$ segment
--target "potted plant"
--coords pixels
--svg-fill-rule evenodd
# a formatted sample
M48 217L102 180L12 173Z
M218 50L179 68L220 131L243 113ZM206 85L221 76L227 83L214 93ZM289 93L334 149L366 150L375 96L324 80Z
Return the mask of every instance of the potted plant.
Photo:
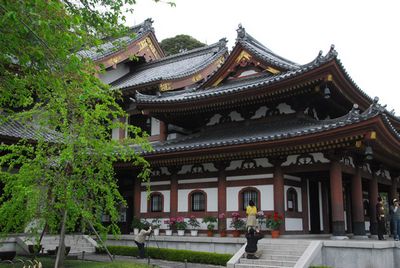
M232 213L232 220L230 224L230 227L234 229L233 234L234 237L239 237L240 235L240 231L245 229L246 224L244 220L240 218L240 214L238 213Z
M218 216L218 220L220 224L220 237L226 237L226 217L225 213L220 213Z
M279 228L283 222L283 215L279 215L279 213L275 212L271 215L271 214L267 216L267 218L266 223L267 227L271 229L271 234L272 238L276 238L279 237Z
M176 222L175 224L178 231L178 236L183 236L186 228L187 228L187 224L184 219L183 217L177 217Z
M139 218L133 217L132 222L132 227L135 235L137 235L138 234L140 229L141 229L142 224Z
M172 229L175 228L176 220L176 218L171 218L166 220L165 219L164 224L166 224L168 229L165 231L167 236L171 236L172 234Z
M208 216L204 217L202 222L206 224L207 224L207 230L208 230L207 234L209 237L213 236L213 231L217 222L217 218L213 216Z
M154 232L154 235L157 236L159 235L159 230L161 225L161 221L159 217L155 217L151 222L151 225Z
M264 224L265 226L266 224L266 218L263 211L258 211L256 215L257 222L260 227L260 230Z
M191 215L188 222L189 226L192 228L191 232L191 236L196 236L198 235L198 231L197 228L200 227L200 224L196 217L193 215Z

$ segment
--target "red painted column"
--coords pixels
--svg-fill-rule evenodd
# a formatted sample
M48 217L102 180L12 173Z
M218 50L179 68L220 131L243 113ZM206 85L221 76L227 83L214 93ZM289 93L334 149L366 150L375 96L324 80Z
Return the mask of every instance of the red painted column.
M370 214L370 231L372 235L377 235L377 227L378 229L376 214L376 207L378 195L378 186L377 177L375 171L371 169L372 173L372 177L369 183L369 194Z
M171 217L175 217L177 216L178 204L178 184L177 175L178 169L174 167L175 168L169 168L169 170L171 174L171 179L170 198L170 215Z
M160 120L160 136L159 140L161 141L165 141L167 139L168 133L168 124L167 124L164 122Z
M345 232L343 198L342 172L340 164L337 158L331 159L330 174L330 181L331 199L332 221L332 236L345 236Z
M285 226L284 195L284 174L281 165L284 161L284 159L280 158L278 159L270 159L270 162L275 165L274 166L273 184L274 194L274 211L278 213L283 216L283 223L280 227L280 232L283 234L285 230Z
M134 199L133 209L133 213L135 218L140 218L141 197L141 179L137 177L136 176L134 183L134 194L133 201Z
M356 172L352 178L351 185L351 189L352 195L351 197L352 211L353 231L354 235L365 236L365 227L364 212L363 199L362 190L362 186L361 167L356 164Z
M226 198L226 176L225 167L226 169L228 163L222 162L221 162L216 165L218 169L218 216L219 214L224 213L226 218L227 217L226 212L226 207L227 203ZM218 219L218 227L219 231L226 230L226 219Z

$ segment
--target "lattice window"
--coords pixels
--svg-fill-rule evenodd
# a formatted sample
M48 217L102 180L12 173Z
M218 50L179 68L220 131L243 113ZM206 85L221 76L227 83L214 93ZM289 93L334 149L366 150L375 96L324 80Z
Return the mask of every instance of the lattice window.
M161 212L163 208L163 196L159 193L155 193L151 195L150 200L150 211L153 212Z
M203 192L195 192L191 194L191 210L194 211L205 211L206 196L205 195Z
M245 211L247 206L249 205L249 201L252 200L257 206L258 202L258 192L254 190L246 190L242 192L242 201L243 199L242 206L242 210L244 210Z

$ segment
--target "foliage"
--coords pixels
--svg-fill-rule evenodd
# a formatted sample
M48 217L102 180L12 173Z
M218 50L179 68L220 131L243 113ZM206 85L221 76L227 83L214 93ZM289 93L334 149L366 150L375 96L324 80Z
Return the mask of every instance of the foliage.
M205 217L204 217L202 222L206 224L207 224L207 229L211 231L212 229L213 231L217 222L217 218L213 216L207 216Z
M177 217L175 225L178 230L185 230L187 226L187 224L184 219L183 217Z
M240 218L240 214L238 213L232 213L232 220L230 224L230 227L235 229L236 230L244 230L246 225L245 221L244 220Z
M155 217L151 222L151 225L153 229L159 229L161 225L161 219L159 217Z
M173 217L169 218L171 219L164 220L164 225L165 223L168 227L168 229L171 229L176 228L176 223L177 219Z
M188 224L192 227L190 228L195 229L199 227L200 227L200 223L194 215L191 215L189 219Z
M267 216L266 224L269 229L275 230L279 229L280 226L283 222L283 216L276 212L274 212L274 213Z
M130 12L135 0L80 0L74 1L60 0L50 1L44 0L8 1L0 0L0 48L0 125L8 120L17 121L35 133L31 140L21 140L11 145L0 144L0 181L4 186L4 192L0 199L0 231L4 233L13 232L22 232L27 225L35 219L45 219L49 231L65 233L64 222L67 230L76 230L90 222L104 235L109 232L118 233L119 208L126 204L118 190L113 164L118 161L124 161L137 167L138 179L147 181L150 173L148 162L138 153L142 150L151 150L146 137L139 128L127 126L118 119L128 116L118 104L122 95L101 82L96 76L99 71L92 60L79 56L78 51L90 48L95 50L103 43L129 33L128 28L123 26L126 11ZM119 142L110 139L110 132L116 128L126 128L132 137ZM100 219L103 214L110 215L111 225L102 226ZM36 231L40 231L44 226L37 226Z
M181 34L171 38L167 38L161 41L160 44L161 47L164 51L167 56L172 55L189 50L205 46L205 44L192 37L188 35Z
M142 223L140 219L135 217L133 217L131 227L132 225L132 229L141 229Z
M225 266L227 262L233 256L229 254L222 254L206 252L202 252L185 250L181 250L161 248L150 248L152 247L146 249L146 253L150 255L151 258L167 260L172 261L179 261L181 262L186 259L189 262L194 263L198 263L218 265ZM138 256L138 251L136 247L122 246L107 246L107 248L111 254L129 256ZM105 253L105 250L100 248L96 248L96 253Z

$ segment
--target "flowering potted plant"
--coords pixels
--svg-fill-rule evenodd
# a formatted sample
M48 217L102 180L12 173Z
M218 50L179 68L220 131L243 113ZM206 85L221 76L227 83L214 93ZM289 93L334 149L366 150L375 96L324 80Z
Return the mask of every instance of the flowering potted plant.
M267 221L266 223L266 218L263 211L258 211L256 215L256 217L258 224L260 227L260 228L264 225L266 225Z
M196 217L193 215L191 215L189 219L188 223L191 227L192 228L191 232L191 236L197 236L198 232L199 231L195 229L201 226L200 225L200 224Z
M246 224L244 220L240 218L240 215L241 214L233 212L235 213L232 213L232 220L230 226L230 227L234 229L233 236L235 237L239 237L240 235L240 231L245 229Z
M218 216L218 220L220 224L220 236L222 237L226 237L226 220L225 220L226 218L225 213L220 213Z
M151 221L151 225L154 232L154 235L157 236L159 235L159 229L161 225L161 221L160 218L156 217Z
M172 229L175 228L176 220L176 218L169 218L171 219L164 220L164 224L166 224L168 229L166 230L166 234L167 236L171 236L172 234Z
M283 222L283 215L279 215L279 213L275 212L271 215L271 214L267 216L267 224L266 222L267 227L271 229L271 234L272 238L276 238L279 237L279 228L280 226Z
M217 218L213 216L207 216L203 218L203 223L207 224L207 230L208 230L207 234L209 237L213 236L213 231L215 227L215 225L217 222Z
M186 228L187 227L187 223L185 221L183 217L177 217L175 225L178 231L178 235L181 236L183 236Z

